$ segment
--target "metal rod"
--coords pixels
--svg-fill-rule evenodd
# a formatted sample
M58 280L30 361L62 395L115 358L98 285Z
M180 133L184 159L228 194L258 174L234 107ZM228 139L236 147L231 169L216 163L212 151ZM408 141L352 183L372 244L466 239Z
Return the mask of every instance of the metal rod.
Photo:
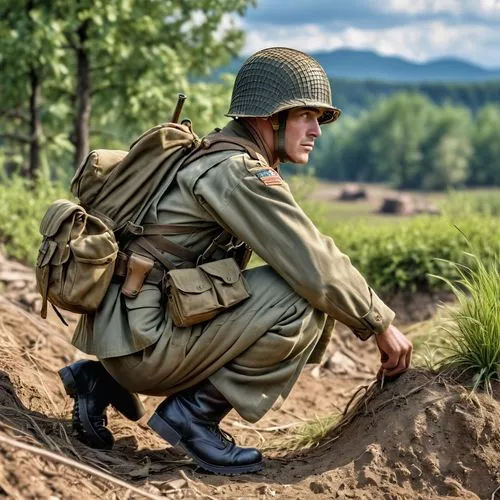
M180 115L181 114L184 103L184 102L187 98L187 96L181 93L179 93L177 103L174 112L172 116L171 122L176 123L179 121Z

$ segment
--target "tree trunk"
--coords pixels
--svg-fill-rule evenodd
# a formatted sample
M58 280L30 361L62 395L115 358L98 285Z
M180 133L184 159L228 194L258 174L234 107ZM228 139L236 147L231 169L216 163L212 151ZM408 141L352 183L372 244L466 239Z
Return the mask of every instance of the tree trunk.
M76 169L87 153L89 149L89 140L91 109L91 74L89 56L85 43L88 37L88 32L89 22L87 19L79 28L77 32L78 36L78 43L76 51L77 67L76 111L74 127L75 149L74 165Z
M35 69L31 67L29 78L30 76L30 99L29 110L30 132L29 136L30 140L29 145L29 162L27 172L27 176L32 179L34 179L40 165L40 148L41 126L39 107L40 95L40 83L39 76Z

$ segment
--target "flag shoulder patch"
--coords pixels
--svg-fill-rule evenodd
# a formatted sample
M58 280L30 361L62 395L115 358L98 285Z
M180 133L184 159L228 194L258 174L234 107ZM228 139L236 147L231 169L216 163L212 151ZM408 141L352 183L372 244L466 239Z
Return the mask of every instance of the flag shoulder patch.
M266 168L253 172L256 177L263 183L268 186L273 185L280 185L284 182L278 172L271 168Z

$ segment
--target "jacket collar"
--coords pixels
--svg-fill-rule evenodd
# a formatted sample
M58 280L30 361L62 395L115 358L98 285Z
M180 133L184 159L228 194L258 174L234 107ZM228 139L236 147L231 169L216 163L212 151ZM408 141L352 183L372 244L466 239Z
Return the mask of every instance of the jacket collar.
M274 168L278 168L279 164L275 165L272 153L270 149L266 144L256 128L249 122L242 120L231 120L221 131L222 134L229 136L246 139L255 145L256 151L262 154L268 165Z

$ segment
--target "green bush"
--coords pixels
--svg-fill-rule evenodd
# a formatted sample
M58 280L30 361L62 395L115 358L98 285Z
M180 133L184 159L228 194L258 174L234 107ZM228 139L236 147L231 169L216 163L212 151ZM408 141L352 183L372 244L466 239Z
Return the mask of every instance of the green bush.
M500 225L497 218L471 214L456 221L447 217L424 216L413 218L395 225L371 226L364 222L321 228L331 236L342 251L350 256L353 263L377 292L392 294L401 291L416 292L414 291L429 292L445 288L445 284L432 275L439 275L451 279L457 278L456 267L445 261L463 262L463 252L467 244L464 235L477 247L481 249L481 257L487 261L493 258L499 247L500 241Z
M495 206L492 201L493 197L484 196L477 201L473 193L465 195L470 208L458 211L459 199L452 196L448 205L450 209L444 216L424 215L406 219L389 220L375 224L372 218L346 218L342 222L328 216L327 204L308 200L309 193L303 185L307 183L306 177L301 188L295 191L294 186L301 185L297 178L291 185L295 197L323 234L331 236L339 248L350 257L353 263L376 291L388 295L402 291L411 292L432 292L446 288L446 284L432 276L439 275L453 280L457 277L456 268L448 262L462 262L464 258L464 251L470 243L481 250L479 256L487 261L493 258L500 247L500 219L494 216Z
M52 182L43 176L35 183L17 175L9 179L2 178L0 184L0 198L2 202L0 206L0 243L4 248L8 256L27 264L33 265L37 255L37 250L41 241L41 236L39 232L39 224L48 206L58 198L67 198L71 196L68 191L62 185Z

